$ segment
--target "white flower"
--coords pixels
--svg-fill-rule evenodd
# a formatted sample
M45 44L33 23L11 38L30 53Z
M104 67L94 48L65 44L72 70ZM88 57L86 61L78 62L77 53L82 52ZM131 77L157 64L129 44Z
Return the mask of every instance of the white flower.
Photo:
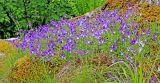
M143 48L145 44L146 43L142 43L144 42L139 40L138 44L139 42L139 46L140 44Z
M139 54L142 50L142 47L139 47Z
M110 51L111 52L113 52L112 48Z

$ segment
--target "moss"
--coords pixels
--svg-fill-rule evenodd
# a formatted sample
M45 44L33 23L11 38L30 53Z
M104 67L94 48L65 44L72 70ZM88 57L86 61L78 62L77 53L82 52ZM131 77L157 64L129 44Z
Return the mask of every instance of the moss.
M121 12L121 13L125 13L126 10L131 9L129 5L129 2L133 4L131 5L135 7L133 8L137 8L136 11L137 15L136 13L136 17L138 17L137 21L140 23L140 28L144 28L149 27L148 22L155 22L155 21L159 23L160 23L160 6L152 4L144 3L140 4L137 0L107 0L107 4L108 4L107 6L109 10L115 9L115 8Z
M41 82L44 78L45 80L45 75L47 75L47 68L44 63L44 62L37 59L36 60L32 60L32 57L27 55L28 56L25 56L21 58L18 59L15 64L12 68L10 72L8 77L9 77L8 79L13 82L19 83L24 82L31 81L31 80L39 82L37 81Z
M154 5L150 5L146 3L142 4L139 4L140 10L138 11L142 12L142 17L141 15L140 21L146 21L146 20L150 22L151 21L160 21L160 9L159 11L160 7L160 6Z

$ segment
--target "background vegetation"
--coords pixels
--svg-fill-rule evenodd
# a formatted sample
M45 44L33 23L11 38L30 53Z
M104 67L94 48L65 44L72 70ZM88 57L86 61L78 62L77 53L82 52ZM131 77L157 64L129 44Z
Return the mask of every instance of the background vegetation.
M16 32L19 30L23 29L26 30L34 28L38 26L39 25L43 25L47 23L51 20L59 20L62 16L66 19L71 18L76 16L81 15L85 13L94 9L103 4L104 0L65 0L0 0L0 12L1 10L0 17L0 34L1 32L0 38L8 38L17 36Z

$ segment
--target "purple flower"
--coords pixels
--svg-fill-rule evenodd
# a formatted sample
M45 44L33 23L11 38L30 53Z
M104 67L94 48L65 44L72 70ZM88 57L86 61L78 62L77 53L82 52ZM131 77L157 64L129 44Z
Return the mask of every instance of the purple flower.
M151 82L152 83L156 83L155 80L156 82L156 78L153 76L150 78Z
M122 26L121 29L120 27L118 31L123 34L124 34L124 30Z
M136 50L133 48L127 48L127 50L133 52L135 54L136 54Z
M131 78L128 78L126 83L130 83L131 82Z
M26 33L26 30L19 30L17 33L17 35L21 34Z
M132 65L134 62L134 60L130 60L129 65Z
M142 34L146 34L146 30L144 28L142 31Z
M76 40L73 38L68 38L67 41L69 43L76 43Z
M133 27L133 31L132 31L135 35L137 32L137 28L135 27Z
M150 27L146 33L148 35L150 35L151 31L151 29Z
M83 55L87 52L84 50L75 50L74 52L77 54Z
M54 54L54 50L50 48L47 48L46 53L46 54L50 55L48 54Z
M110 50L112 53L114 49L118 48L118 44L114 44L110 46Z
M83 43L86 44L91 45L92 44L92 40L83 40Z
M26 50L29 46L28 47L27 43L22 43L21 45L23 50Z
M58 23L56 21L52 21L51 19L50 24L52 24L56 30L57 28L58 30Z
M130 40L130 45L133 45L137 43L137 39L136 38L132 38L131 42Z
M35 51L35 49L30 49L30 53L33 54Z
M114 58L113 60L112 58L112 63L114 63L118 60Z
M72 51L75 47L75 44L69 43L65 43L62 47L62 48L60 49L65 50L69 52L71 52L71 49Z
M128 2L128 7L133 7L133 4L130 2Z
M96 30L94 34L95 38L97 38L98 39L101 35L101 31L99 30L97 30L97 32Z
M122 38L122 42L123 41L125 40L125 36L123 34L121 38Z
M76 34L76 39L78 39L82 36L80 34Z
M152 40L155 41L158 36L157 32L156 34L155 32L152 37Z
M140 38L141 34L140 34L137 32L135 36L136 36L137 39Z
M65 59L66 57L64 53L60 54L61 58Z
M51 56L49 56L47 60L48 61L52 60L51 59Z
M52 54L56 53L60 51L74 52L76 49L77 44L77 40L82 39L79 41L85 41L85 43L90 44L91 44L98 41L99 42L98 45L105 43L105 38L104 38L101 36L105 33L107 33L107 29L111 29L112 33L108 35L115 35L117 31L115 31L117 27L111 26L116 22L122 26L119 28L119 32L123 34L122 39L123 42L125 40L127 36L130 37L131 35L130 27L131 25L126 21L130 15L132 11L128 10L125 14L121 15L119 13L117 10L113 10L111 11L106 11L96 15L93 15L93 18L88 18L87 16L83 16L77 19L73 20L66 20L62 18L58 21L53 21L51 20L49 24L39 26L37 29L33 30L28 30L24 36L18 46L18 44L17 43L17 47L20 47L24 49L30 49L30 52L35 54L37 56L41 55L42 57L47 56L50 60ZM120 39L116 40L116 42L115 42L114 39L110 41L113 42L117 44L113 44L110 46L110 50L112 51L118 48L118 44ZM78 49L80 50L76 53L83 54L90 53L86 50ZM94 40L86 40L82 37L90 38L90 36L97 38ZM132 38L131 43L131 44L135 44L135 42ZM65 56L63 52L60 57L64 57ZM136 29L133 28L134 33L136 33ZM42 46L46 47L44 50ZM95 50L94 48L91 50ZM58 49L61 48L61 50ZM132 26L135 27L137 26ZM57 45L58 43L58 47Z
M49 42L49 46L53 47L57 46L56 45L53 40L50 40Z
M129 55L127 53L125 57L127 58L125 59L129 59Z
M16 44L16 47L19 48L21 47L21 44Z
M109 27L108 23L104 23L104 25L102 27L103 30L107 30Z
M105 39L104 38L100 38L99 41L99 43L103 44L105 41Z
M118 39L114 42L118 43L120 40L121 39Z
M136 63L136 67L139 67L139 63L137 61Z
M126 33L129 38L131 35L130 31L127 30Z
M40 52L38 50L35 55L36 57L40 55Z
M44 56L48 54L46 51L42 51L41 56Z
M47 52L43 50L41 52L41 56L40 54L41 58L44 58L45 55L46 57L47 53Z

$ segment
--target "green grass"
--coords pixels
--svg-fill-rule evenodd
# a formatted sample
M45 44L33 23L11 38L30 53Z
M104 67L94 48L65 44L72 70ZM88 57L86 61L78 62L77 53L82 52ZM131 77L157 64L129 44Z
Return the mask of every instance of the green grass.
M4 60L3 58L2 64L3 63L2 67L3 66L2 68L4 69L1 71L0 72L0 81L6 81L6 78L12 68L17 60L27 54L21 51L23 50L19 50L19 52L17 53L11 53L11 55L7 56L6 55Z
M75 10L78 11L79 15L81 15L85 14L85 13L93 10L96 9L96 8L101 6L104 5L105 1L106 0L75 0Z

